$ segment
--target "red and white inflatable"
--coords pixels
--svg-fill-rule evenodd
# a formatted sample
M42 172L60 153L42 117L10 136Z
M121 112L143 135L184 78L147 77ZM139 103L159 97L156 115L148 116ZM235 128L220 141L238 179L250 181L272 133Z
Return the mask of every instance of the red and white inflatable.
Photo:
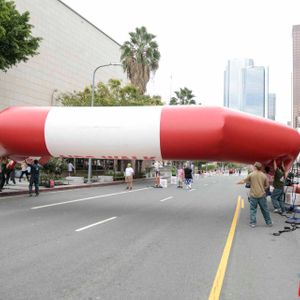
M30 156L50 156L119 159L187 160L224 161L247 163L259 161L267 165L274 159L291 164L298 155L300 148L300 134L293 129L273 121L219 107L174 106L152 107L142 107L11 107L0 112L0 157L8 156L13 159L20 160Z

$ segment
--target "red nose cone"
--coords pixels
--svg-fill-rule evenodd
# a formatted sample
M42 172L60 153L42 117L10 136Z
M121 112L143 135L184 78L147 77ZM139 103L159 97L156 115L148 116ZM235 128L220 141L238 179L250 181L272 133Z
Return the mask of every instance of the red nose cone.
M30 107L11 107L0 112L0 156L5 156L9 155L13 157L42 156L50 155L47 149L44 136L45 121L49 110L47 107L34 108L34 110Z

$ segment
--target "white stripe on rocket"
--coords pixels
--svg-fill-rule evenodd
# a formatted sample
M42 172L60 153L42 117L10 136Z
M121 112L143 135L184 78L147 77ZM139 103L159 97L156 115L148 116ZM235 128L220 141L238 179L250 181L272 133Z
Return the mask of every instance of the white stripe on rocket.
M50 110L47 117L45 127L45 140L49 153L53 156L60 156L71 157L73 156L102 158L111 156L120 158L125 156L129 158L134 157L138 159L145 159L145 157L161 160L160 141L160 120L162 107L59 107L55 107Z

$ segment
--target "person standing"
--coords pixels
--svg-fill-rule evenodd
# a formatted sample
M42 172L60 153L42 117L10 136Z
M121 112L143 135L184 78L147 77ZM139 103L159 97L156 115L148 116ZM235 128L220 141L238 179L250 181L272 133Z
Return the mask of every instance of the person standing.
M272 193L271 196L272 203L274 207L274 213L283 213L285 212L284 201L284 184L285 178L284 163L283 163L279 166L277 166L276 160L273 160L273 165L275 173L274 172L273 186L274 188Z
M183 166L179 166L178 170L177 171L177 181L178 183L177 188L183 188L184 172L183 168L181 167Z
M12 160L9 160L6 166L7 171L6 172L6 184L10 184L9 183L10 178L12 180L14 184L16 184L15 177L15 166L16 162Z
M69 161L68 166L68 172L70 177L72 173L73 175L74 170L75 172L75 168L74 165L70 162L72 161Z
M25 161L21 163L21 174L19 178L19 182L22 182L20 181L22 180L24 173L27 179L27 181L29 181L29 177L27 167L28 167Z
M0 166L0 192L2 192L3 187L6 181L6 166L8 162L7 157L6 159L5 157L1 159Z
M193 180L192 174L192 170L190 166L188 165L186 165L184 169L185 185L186 183L187 189L191 189L192 187L192 178Z
M127 189L132 190L133 180L134 171L133 168L132 169L130 162L129 164L128 162L127 167L125 170L125 181L127 184L126 190Z
M157 161L156 160L154 164L155 176L155 182L154 187L157 188L161 188L162 186L160 184L160 163Z
M271 194L271 185L273 185L273 177L270 173L270 167L268 166L265 167L265 172L268 182L269 186L266 191L266 197L271 196L272 192Z
M266 190L268 187L268 180L266 175L262 171L262 164L259 162L255 162L254 169L246 178L236 183L241 184L250 183L250 193L249 197L250 207L250 226L255 227L257 222L256 220L257 206L259 205L264 218L265 222L269 227L273 225L268 208L267 204L266 195Z
M26 162L30 168L30 174L31 174L29 186L29 196L32 196L32 189L34 183L35 189L35 193L37 197L39 194L39 179L41 166L39 165L38 160L34 160L34 162L35 163L31 164L26 161Z

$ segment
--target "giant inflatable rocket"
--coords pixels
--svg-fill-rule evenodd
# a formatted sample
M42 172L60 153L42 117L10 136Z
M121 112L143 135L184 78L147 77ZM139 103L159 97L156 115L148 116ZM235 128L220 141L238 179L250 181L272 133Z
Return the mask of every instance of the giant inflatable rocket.
M293 129L273 121L219 107L174 106L152 107L142 107L11 107L0 112L0 157L7 156L15 160L22 160L30 156L78 157L89 158L122 159L181 160L228 161L244 163L252 163L256 160L268 165L274 159L291 164L298 155L300 148L300 134Z

